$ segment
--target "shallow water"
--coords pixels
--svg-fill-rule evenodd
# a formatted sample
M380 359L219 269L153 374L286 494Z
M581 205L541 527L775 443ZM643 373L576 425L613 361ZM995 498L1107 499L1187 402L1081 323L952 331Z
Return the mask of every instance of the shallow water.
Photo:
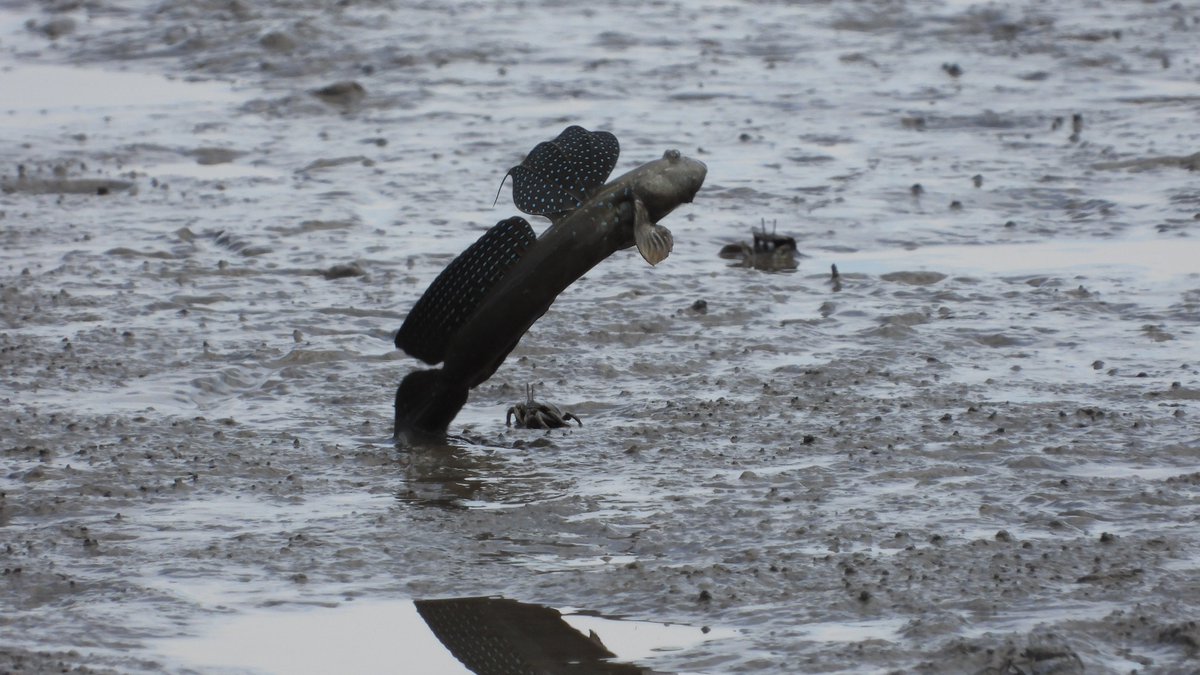
M315 607L250 611L234 617L218 619L218 625L206 636L158 640L150 646L170 663L209 671L213 669L299 673L366 672L472 673L448 646L443 644L412 601L362 601L331 608ZM619 664L653 657L656 653L682 650L724 636L709 629L612 619L548 610L561 618L561 630L577 632L579 639L599 640L611 663ZM458 613L470 617L470 606L472 599ZM515 645L514 652L524 648L533 652L527 645ZM548 635L546 640L562 639L562 635ZM457 649L465 646L451 642Z
M987 667L1103 672L1188 670L1196 654L1197 564L1200 275L1200 197L1192 155L1200 150L1198 14L1188 5L1066 2L1026 7L914 0L883 3L619 3L614 6L364 3L332 8L320 3L7 4L0 15L0 553L0 662L10 669L205 670L163 648L164 640L228 652L227 666L280 670L265 636L240 653L219 638L247 622L325 621L363 635L374 622L345 608L400 608L415 599L495 596L608 617L712 632L666 649L621 652L626 637L604 642L621 658L657 672L975 672ZM429 281L488 226L515 213L501 178L531 148L572 123L615 132L623 145L618 174L675 147L709 165L698 199L665 219L677 243L670 258L652 270L631 250L614 255L565 292L461 413L446 448L396 448L390 441L393 388L416 363L394 350L391 336ZM763 224L796 238L802 255L795 273L732 268L715 253ZM584 427L550 434L506 429L502 419L527 384L584 420ZM348 79L366 88L362 100L323 100L309 92ZM388 664L386 652L350 643L363 664ZM322 273L353 262L364 274L330 280Z

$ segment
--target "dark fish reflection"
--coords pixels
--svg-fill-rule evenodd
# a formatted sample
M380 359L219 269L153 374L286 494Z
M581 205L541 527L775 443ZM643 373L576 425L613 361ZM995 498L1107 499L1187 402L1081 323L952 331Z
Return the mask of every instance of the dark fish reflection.
M585 674L612 675L650 675L653 671L633 665L612 662L613 655L594 632L585 636L565 621L560 612L552 608L493 597L475 597L414 601L416 609L437 638L453 656L476 675Z

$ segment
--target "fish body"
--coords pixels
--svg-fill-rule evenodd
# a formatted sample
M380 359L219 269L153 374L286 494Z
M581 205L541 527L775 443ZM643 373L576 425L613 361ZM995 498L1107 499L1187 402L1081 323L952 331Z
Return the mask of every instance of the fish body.
M531 325L546 312L560 293L614 252L636 246L635 229L638 223L637 200L641 201L651 221L655 223L683 203L691 202L703 181L707 170L701 162L674 154L638 167L608 184L582 206L557 222L544 232L516 264L483 299L476 311L449 342L447 353L459 356L446 359L445 369L448 375L476 386L491 376ZM511 338L511 344L502 344L495 336Z
M447 267L417 304L396 336L397 346L431 364L443 362L443 368L411 372L397 389L395 427L397 437L441 436L468 398L468 391L491 377L530 327L566 288L614 252L635 246L652 265L669 255L672 235L657 222L681 204L691 202L706 178L706 165L670 149L660 158L639 167L604 185L594 185L597 174L601 183L616 161L606 137L593 142L580 127L571 127L560 135L599 157L563 158L560 148L545 149L541 143L520 166L513 169L515 202L522 210L551 218L553 223L536 241L528 242L527 223L520 216L500 222ZM591 171L583 181L562 176L564 172Z

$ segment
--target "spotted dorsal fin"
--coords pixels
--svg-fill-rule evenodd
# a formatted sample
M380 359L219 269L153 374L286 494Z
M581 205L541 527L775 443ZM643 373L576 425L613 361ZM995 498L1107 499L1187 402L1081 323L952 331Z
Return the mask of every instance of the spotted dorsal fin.
M534 230L524 218L512 217L496 224L452 261L436 278L410 311L395 338L396 346L412 356L430 364L442 362L449 341L474 312L486 294L511 268L537 239Z
M612 133L604 131L590 132L579 126L569 126L554 140L538 144L519 165L512 168L507 175L513 176L513 200L518 209L527 214L545 216L555 220L556 215L574 210L586 200L589 191L604 184L616 164L619 154L619 142Z

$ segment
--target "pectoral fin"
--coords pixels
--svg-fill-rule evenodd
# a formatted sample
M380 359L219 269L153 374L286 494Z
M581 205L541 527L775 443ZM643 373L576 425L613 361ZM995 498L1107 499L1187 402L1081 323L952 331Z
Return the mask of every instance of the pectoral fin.
M666 259L673 249L673 237L668 229L651 221L647 210L641 200L634 200L635 216L634 232L636 245L639 252L646 261L653 266Z

